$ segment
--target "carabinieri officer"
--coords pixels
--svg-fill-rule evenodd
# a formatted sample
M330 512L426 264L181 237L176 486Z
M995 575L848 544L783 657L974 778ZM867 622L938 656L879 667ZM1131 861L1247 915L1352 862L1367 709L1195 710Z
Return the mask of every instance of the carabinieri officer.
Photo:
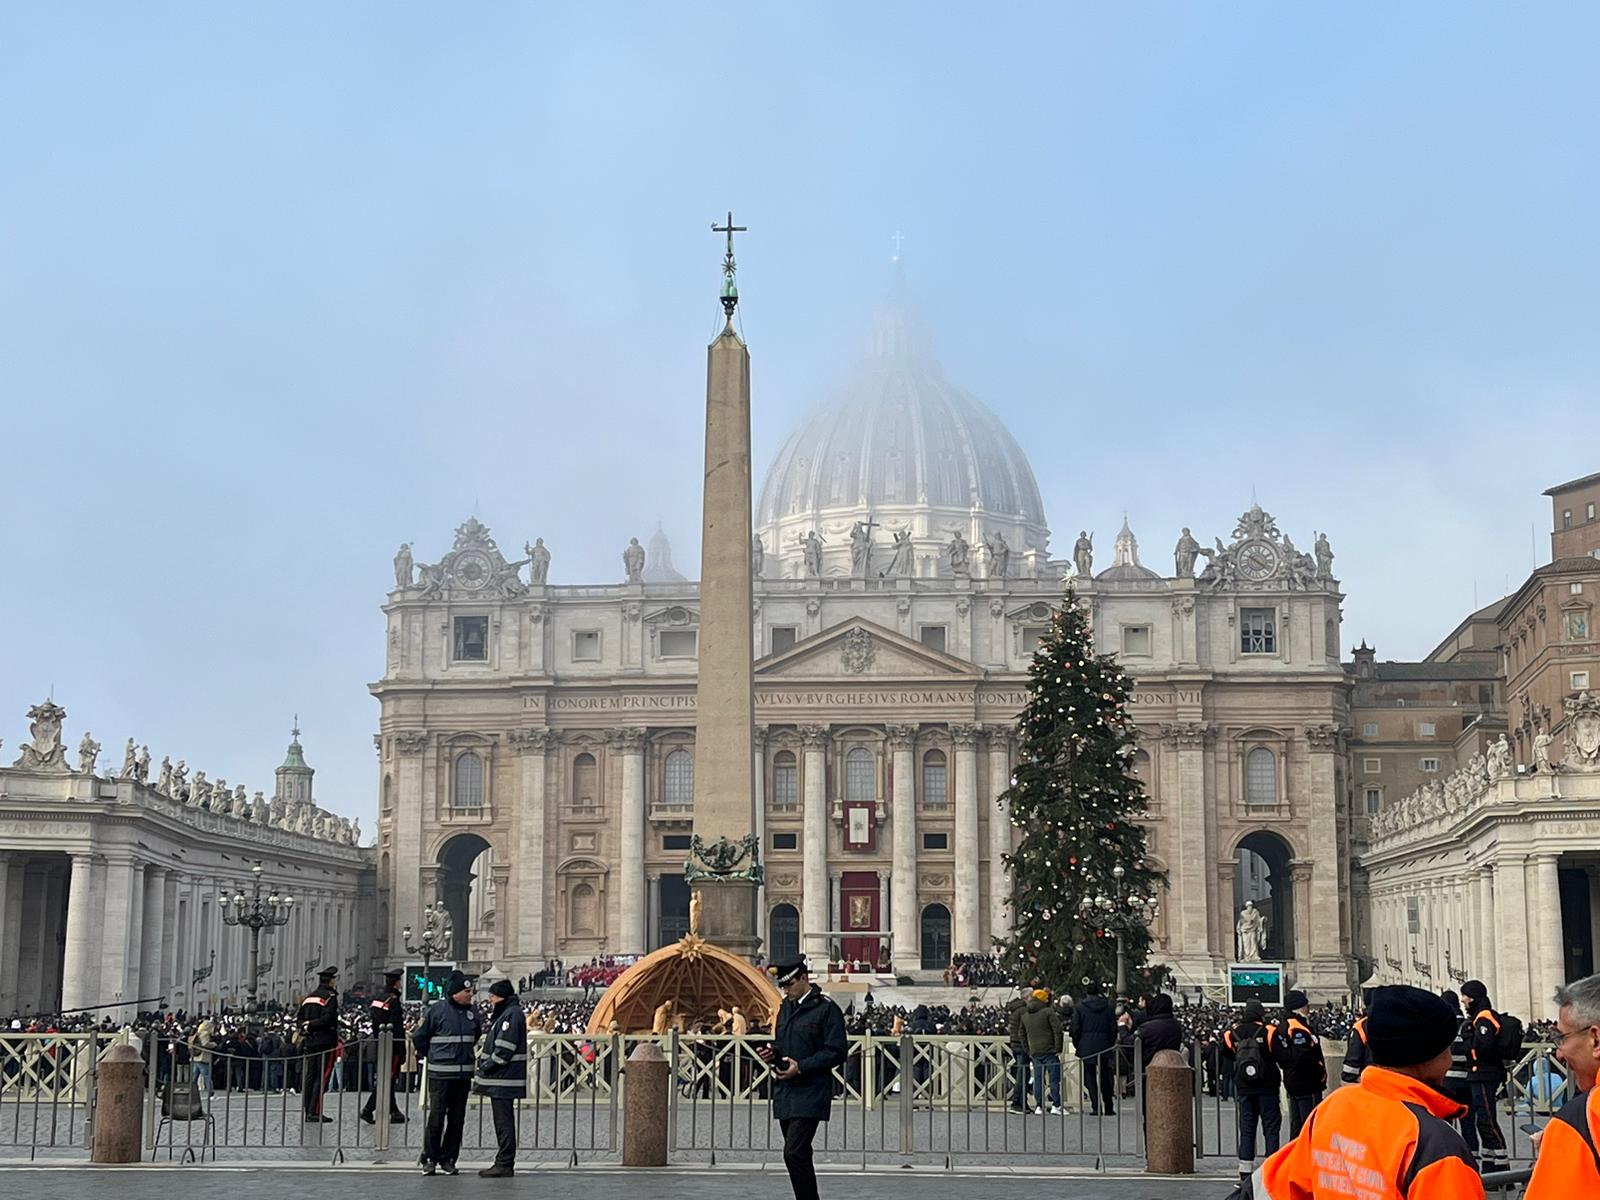
M819 1200L811 1146L819 1123L829 1120L833 1090L832 1070L846 1060L848 1048L844 1019L839 1007L812 982L803 957L773 967L777 983L785 998L777 1016L772 1043L759 1049L760 1057L773 1068L774 1088L773 1111L784 1137L783 1155L796 1200Z

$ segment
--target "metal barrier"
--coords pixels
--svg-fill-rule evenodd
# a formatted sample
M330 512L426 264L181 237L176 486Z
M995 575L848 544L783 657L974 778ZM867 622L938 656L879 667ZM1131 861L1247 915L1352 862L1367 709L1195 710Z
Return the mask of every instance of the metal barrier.
M79 1033L6 1033L0 1036L0 1147L27 1147L31 1159L41 1150L88 1146L97 1062L112 1042L114 1035L96 1032Z

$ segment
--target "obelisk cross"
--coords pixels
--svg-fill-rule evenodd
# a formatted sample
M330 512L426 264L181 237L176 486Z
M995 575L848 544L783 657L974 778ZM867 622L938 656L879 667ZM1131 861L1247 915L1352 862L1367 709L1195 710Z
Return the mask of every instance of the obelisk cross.
M713 232L724 232L727 236L725 257L723 264L724 280L721 296L721 300L730 325L732 316L738 301L738 295L735 277L736 268L733 244L733 235L737 232L747 231L747 227L734 225L731 210L727 213L727 224L720 227L713 222L711 228Z

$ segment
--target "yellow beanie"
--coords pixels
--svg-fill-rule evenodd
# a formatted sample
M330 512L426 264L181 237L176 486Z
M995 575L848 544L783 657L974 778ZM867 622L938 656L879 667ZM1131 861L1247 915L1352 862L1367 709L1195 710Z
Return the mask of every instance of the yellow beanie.
M1048 1002L1050 998L1049 992L1045 989L1035 989L1032 994L1034 999L1043 1002Z

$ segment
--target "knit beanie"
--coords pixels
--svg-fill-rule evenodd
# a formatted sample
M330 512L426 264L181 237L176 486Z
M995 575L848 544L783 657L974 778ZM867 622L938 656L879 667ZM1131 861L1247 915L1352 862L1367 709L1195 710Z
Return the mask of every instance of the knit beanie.
M1049 994L1047 990L1040 988L1035 990L1032 994L1033 999L1043 1002L1049 1002Z
M1292 1012L1308 1007L1309 1003L1307 995L1302 990L1290 990L1284 998L1284 1009Z
M1411 1066L1430 1061L1453 1044L1458 1030L1458 1016L1441 997L1414 987L1398 985L1376 988L1372 994L1365 1030L1373 1062L1380 1066Z

